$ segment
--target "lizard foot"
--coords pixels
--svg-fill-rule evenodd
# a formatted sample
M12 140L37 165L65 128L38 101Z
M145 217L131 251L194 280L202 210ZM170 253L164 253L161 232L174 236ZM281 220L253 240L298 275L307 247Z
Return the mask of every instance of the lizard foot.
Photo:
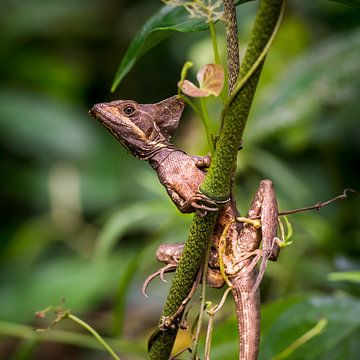
M241 263L243 261L253 257L249 265L241 267L236 273L235 275L242 271L245 275L252 271L262 257L261 265L260 263L259 273L256 278L255 282L251 291L253 295L260 285L263 278L268 260L277 260L272 257L273 250L277 245L279 241L278 237L273 239L272 247L269 250L259 249L252 251L247 252L238 259L237 264Z
M247 270L247 272L252 270L253 268L259 260L261 257L262 259L257 277L254 285L251 291L251 294L254 294L260 285L261 282L265 273L266 268L268 260L276 261L279 254L278 250L276 253L276 256L274 256L275 252L274 251L278 248L278 244L280 240L276 237L275 237L272 242L270 249L258 249L253 252L253 253L257 253L254 258L252 262Z
M193 196L190 200L190 205L194 208L198 215L202 217L206 215L208 211L212 212L214 211L218 211L219 207L219 205L225 203L229 201L229 198L225 201L219 201L213 200L208 197L200 192L197 193L197 194Z
M158 276L159 276L162 281L165 282L167 281L164 278L164 274L168 272L171 272L175 270L177 266L177 264L171 263L169 263L158 270L152 274L147 277L144 282L142 288L142 293L145 297L149 297L148 296L146 293L147 288L151 281Z

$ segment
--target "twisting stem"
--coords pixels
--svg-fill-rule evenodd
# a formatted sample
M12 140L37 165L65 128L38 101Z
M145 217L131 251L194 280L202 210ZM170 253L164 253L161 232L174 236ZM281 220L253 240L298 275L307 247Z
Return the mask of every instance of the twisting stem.
M217 150L213 159L212 164L204 181L200 187L201 192L212 199L221 201L229 198L231 183L226 180L232 177L234 169L234 163L237 156L237 152L241 145L243 133L262 68L266 55L274 39L280 25L284 10L284 2L281 0L265 0L261 1L249 44L242 64L240 68L240 75L233 92L226 102L222 114L222 118L223 124L217 144Z
M206 360L210 360L211 341L212 337L214 323L214 319L215 315L216 314L213 313L209 314L208 326L207 329L204 354L204 359Z

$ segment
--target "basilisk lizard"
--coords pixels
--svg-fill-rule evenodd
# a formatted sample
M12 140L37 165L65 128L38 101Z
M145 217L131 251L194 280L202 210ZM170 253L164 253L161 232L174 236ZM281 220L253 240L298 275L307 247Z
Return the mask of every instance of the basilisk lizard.
M89 113L98 119L123 145L133 155L142 160L146 160L155 170L170 197L179 210L184 213L196 211L200 214L218 210L219 204L208 198L199 191L199 187L204 178L206 169L210 164L210 157L191 156L176 148L170 143L170 139L177 127L184 107L184 101L174 96L155 104L139 104L131 100L119 100L107 103L95 104ZM259 274L253 285L252 292L256 290L263 276L267 259L276 260L279 252L279 247L276 241L278 211L271 180L263 180L256 194L247 218L240 218L244 225L237 221L237 212L232 201L228 201L221 207L219 216L212 237L212 246L209 265L208 285L215 287L221 287L225 281L219 271L221 262L223 266L223 272L229 277L238 276L241 271L249 271L248 260L252 259L252 268L256 263L260 256L264 257ZM173 270L181 253L182 244L162 244L157 251L157 259L168 265L158 273L162 276L164 271ZM239 237L249 236L251 232L251 240L238 242ZM251 220L251 218L260 216L260 220ZM262 241L262 250L258 248ZM221 241L224 230L226 234Z

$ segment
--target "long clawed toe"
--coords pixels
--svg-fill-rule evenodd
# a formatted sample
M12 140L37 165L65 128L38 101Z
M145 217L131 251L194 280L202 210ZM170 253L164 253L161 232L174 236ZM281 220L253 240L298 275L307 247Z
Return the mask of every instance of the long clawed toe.
M174 264L170 263L165 266L161 268L152 274L147 277L144 282L142 288L142 293L145 297L149 297L148 296L146 293L147 288L151 281L158 276L160 277L160 278L163 282L167 282L164 278L164 274L168 272L171 272L175 270L177 266L177 264Z
M210 199L206 196L200 193L198 193L191 198L190 204L195 210L198 214L198 215L202 217L206 215L208 211L211 212L218 211L219 207L218 205L219 203L215 201Z

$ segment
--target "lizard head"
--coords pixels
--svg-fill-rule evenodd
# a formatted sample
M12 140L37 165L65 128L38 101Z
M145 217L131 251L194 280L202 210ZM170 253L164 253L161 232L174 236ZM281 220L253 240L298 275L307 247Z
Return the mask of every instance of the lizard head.
M133 155L141 159L146 159L159 148L169 146L169 140L177 128L184 106L184 101L174 96L155 104L140 104L131 100L118 100L107 103L101 103L94 105L90 112L90 114L99 120Z

